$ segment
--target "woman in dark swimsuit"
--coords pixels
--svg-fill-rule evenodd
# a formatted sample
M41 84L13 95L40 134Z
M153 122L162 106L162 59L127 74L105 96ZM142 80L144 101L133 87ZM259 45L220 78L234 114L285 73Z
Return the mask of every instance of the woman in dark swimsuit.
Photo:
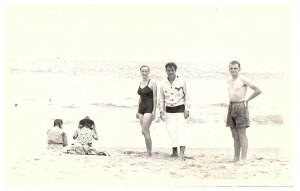
M140 121L140 124L142 128L142 134L144 135L145 139L146 147L148 156L152 155L151 154L152 148L152 142L150 134L150 127L151 123L155 118L156 113L157 97L157 86L155 82L153 80L149 79L150 68L147 66L141 66L140 71L142 76L142 80L140 84L137 92L140 96L138 104L138 110L136 116Z

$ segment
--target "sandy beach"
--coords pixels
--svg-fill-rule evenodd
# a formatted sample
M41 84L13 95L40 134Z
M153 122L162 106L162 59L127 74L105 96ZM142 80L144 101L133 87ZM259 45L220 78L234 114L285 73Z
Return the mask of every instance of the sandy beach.
M293 165L292 138L281 142L282 137L291 137L288 121L283 121L283 115L278 114L276 110L266 108L262 111L254 107L255 113L252 118L253 126L248 129L249 147L247 163L233 163L233 144L230 130L224 126L224 119L226 112L226 105L220 104L213 106L200 105L200 109L195 108L187 127L190 129L190 142L186 150L186 160L182 161L176 158L169 157L171 151L165 124L158 118L154 121L150 129L153 143L153 154L150 158L146 156L143 136L141 135L139 123L134 117L135 107L130 106L130 102L121 101L121 107L113 104L100 103L96 104L92 99L91 104L77 103L73 101L48 104L47 99L43 102L32 93L19 100L18 105L14 104L15 99L6 107L5 150L5 184L10 187L25 187L29 186L54 187L85 187L89 186L110 187L188 187L227 186L293 186ZM77 126L79 120L87 114L95 121L99 134L99 140L94 145L102 151L106 151L111 156L98 156L90 155L82 156L50 151L46 149L46 134L47 128L51 127L54 119L58 117L64 119L64 129L69 139L69 145L72 141L71 137Z
M78 186L82 187L89 186L181 186L187 187L196 186L293 186L293 147L291 115L289 102L280 102L285 95L277 94L272 84L277 83L277 88L288 89L286 83L287 79L275 73L249 73L255 80L259 81L264 92L261 97L250 104L251 127L247 131L249 143L248 159L246 163L232 163L233 153L233 142L229 128L225 128L225 122L228 103L226 77L223 73L214 72L208 73L204 71L197 65L190 65L196 69L185 71L189 87L198 87L189 89L192 104L191 115L187 122L190 134L190 138L186 151L186 160L182 161L169 157L171 150L165 123L158 118L154 120L150 128L153 145L153 157L146 157L144 139L141 133L139 122L135 117L138 97L136 93L139 76L135 64L127 63L126 73L118 72L119 76L110 76L111 72L106 71L117 71L120 65L116 64L105 67L105 72L97 63L86 62L84 68L74 67L71 63L62 65L58 63L58 68L54 67L56 63L50 62L43 65L30 65L25 68L21 66L11 68L6 84L5 121L5 182L8 187L22 186ZM63 128L69 138L69 144L73 143L72 135L77 127L79 120L86 116L90 116L95 122L99 136L99 140L93 144L102 151L106 151L111 156L83 156L66 154L48 151L46 141L46 132L48 128L52 127L54 119L59 118L64 120ZM157 76L151 76L159 83L163 78L164 74L159 62L152 68ZM200 91L210 87L219 87L211 91ZM200 72L203 76L199 79L194 71ZM120 96L120 89L114 87L126 87L121 90L122 96ZM93 68L97 69L93 74Z
M178 186L182 187L199 186L288 186L292 186L292 169L291 162L288 156L284 156L279 149L250 149L247 163L232 163L232 149L188 149L185 161L169 157L169 149L154 149L153 156L149 157L145 153L143 148L102 148L102 150L108 152L111 156L100 156L86 155L86 156L55 153L47 151L27 157L15 156L13 160L9 161L6 169L7 174L6 181L11 186L48 186L52 187L61 186L108 186L112 187L125 186L156 186L169 187Z

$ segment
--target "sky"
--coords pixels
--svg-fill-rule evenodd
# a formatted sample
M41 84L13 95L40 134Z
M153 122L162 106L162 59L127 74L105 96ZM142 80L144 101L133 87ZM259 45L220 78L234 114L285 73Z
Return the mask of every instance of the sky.
M250 70L258 67L263 70L284 71L290 72L293 60L293 6L288 4L281 5L275 4L170 4L33 4L17 4L6 5L4 11L4 24L5 56L7 63L25 63L40 59L92 60L127 61L172 61L203 63L218 63L223 64L236 59L247 66ZM286 63L286 67L282 67L282 63Z

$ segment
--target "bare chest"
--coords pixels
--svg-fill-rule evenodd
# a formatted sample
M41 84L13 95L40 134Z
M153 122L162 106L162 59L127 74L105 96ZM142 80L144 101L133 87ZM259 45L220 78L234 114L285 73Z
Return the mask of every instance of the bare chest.
M229 83L229 91L233 93L236 92L245 91L246 89L246 85L240 80L230 80Z

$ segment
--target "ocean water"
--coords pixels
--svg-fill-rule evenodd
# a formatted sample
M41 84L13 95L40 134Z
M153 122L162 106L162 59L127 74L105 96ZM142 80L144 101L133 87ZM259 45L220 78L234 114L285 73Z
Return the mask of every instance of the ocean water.
M150 78L157 82L159 91L161 81L166 78L164 63L156 62L119 62L91 61L87 62L79 61L41 61L22 65L18 65L9 67L9 78L7 79L9 91L9 99L14 102L32 101L38 104L53 104L60 105L64 107L76 107L90 105L96 107L121 107L136 108L138 97L136 93L139 83L141 79L139 71L139 67L144 64L149 65L151 69ZM186 79L189 96L192 104L192 109L196 110L211 107L227 107L228 100L227 83L229 76L226 66L219 67L218 64L182 63L178 63L178 75L182 76ZM243 72L242 74L255 82L262 90L264 93L257 98L249 106L265 110L271 109L274 113L282 111L282 100L288 99L291 89L287 86L289 82L287 77L284 73L268 71ZM248 94L253 93L249 89Z
M12 65L8 67L8 74L5 80L6 118L9 126L26 126L31 125L34 132L30 134L33 138L30 144L34 146L37 139L40 143L45 142L45 133L47 128L51 127L55 118L62 118L64 122L64 127L70 138L75 130L80 119L89 115L95 122L100 131L101 145L108 147L113 146L120 147L145 146L140 131L139 123L135 116L138 100L137 89L141 79L139 69L141 65L149 65L151 69L150 78L157 82L159 91L161 81L166 78L164 62L149 62L87 61L81 61L41 60L30 63ZM191 103L191 115L187 122L191 127L191 146L196 147L232 147L231 135L225 125L228 101L227 81L229 77L227 65L213 64L189 63L178 63L177 74L185 78ZM249 104L251 125L260 127L260 131L257 127L252 133L261 140L252 144L258 147L269 147L281 145L277 142L284 127L290 130L285 133L290 133L291 126L289 117L291 113L291 84L287 75L276 71L260 71L252 70L241 74L251 79L262 89L263 93ZM151 127L154 146L165 147L169 145L164 123L157 117ZM261 133L269 133L270 129L274 135L266 139ZM8 131L10 136L15 136L13 131ZM22 135L18 135L19 140L24 139ZM22 129L23 134L29 133ZM211 136L215 139L206 138ZM249 95L252 90L248 90ZM227 137L223 138L225 133Z

